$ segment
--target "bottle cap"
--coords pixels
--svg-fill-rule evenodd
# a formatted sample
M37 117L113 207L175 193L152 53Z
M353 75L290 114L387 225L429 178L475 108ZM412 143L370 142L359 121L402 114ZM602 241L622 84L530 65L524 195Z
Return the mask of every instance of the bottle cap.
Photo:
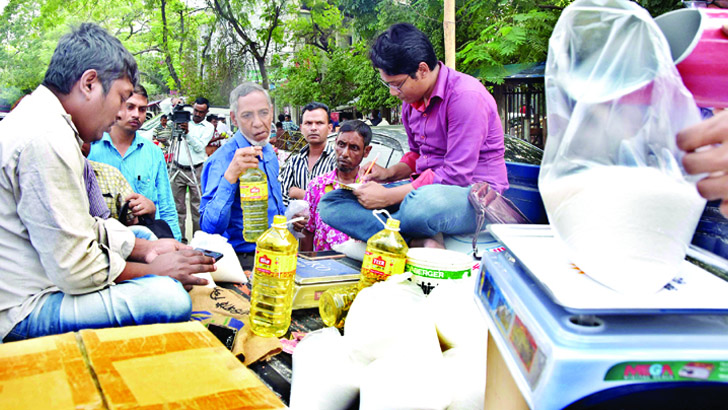
M396 230L398 231L400 226L400 221L392 218L388 218L386 223L386 227L387 229Z
M273 219L273 225L286 225L287 221L286 217L281 215L275 215Z

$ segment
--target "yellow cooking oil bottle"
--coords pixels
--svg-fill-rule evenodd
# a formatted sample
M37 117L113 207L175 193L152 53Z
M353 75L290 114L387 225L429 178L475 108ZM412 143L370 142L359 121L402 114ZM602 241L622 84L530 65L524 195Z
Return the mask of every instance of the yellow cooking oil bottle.
M363 289L372 285L377 282L383 281L392 275L404 273L408 249L406 242L399 233L400 221L390 217L388 211L374 211L375 216L379 219L377 213L385 213L388 217L384 229L369 238L362 264L360 278L355 288L351 285L331 288L322 294L319 303L319 312L325 325L339 327L344 325L346 315L357 293Z
M246 242L255 242L258 238L268 227L268 189L267 178L264 172L258 168L249 168L239 177L240 195L244 226L243 233L243 237Z
M255 254L251 296L250 321L251 329L255 334L265 337L280 337L287 333L291 320L292 304L297 258L298 242L286 227L286 217L279 215L275 215L271 228L267 230L258 238Z

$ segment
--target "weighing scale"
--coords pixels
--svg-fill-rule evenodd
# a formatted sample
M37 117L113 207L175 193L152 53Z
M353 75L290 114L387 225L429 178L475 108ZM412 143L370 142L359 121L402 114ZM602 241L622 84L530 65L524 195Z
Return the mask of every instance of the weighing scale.
M529 407L536 409L691 408L728 408L728 283L704 270L685 261L678 275L659 292L649 296L623 296L591 279L569 261L566 249L548 225L490 225L488 229L499 243L484 253L476 294L494 340L519 390Z

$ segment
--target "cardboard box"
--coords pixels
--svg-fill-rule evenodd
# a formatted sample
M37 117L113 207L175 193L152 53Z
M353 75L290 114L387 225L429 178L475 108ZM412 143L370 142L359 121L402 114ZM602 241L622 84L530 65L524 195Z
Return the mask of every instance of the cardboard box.
M9 409L103 409L103 399L89 371L74 332L61 335L44 337L25 341L0 344L0 408Z
M138 409L165 408L218 409L246 408L257 409L276 409L285 407L278 397L263 384L253 372L241 364L214 335L198 322L177 323L90 330L0 345L0 402L3 408L74 409L81 408Z

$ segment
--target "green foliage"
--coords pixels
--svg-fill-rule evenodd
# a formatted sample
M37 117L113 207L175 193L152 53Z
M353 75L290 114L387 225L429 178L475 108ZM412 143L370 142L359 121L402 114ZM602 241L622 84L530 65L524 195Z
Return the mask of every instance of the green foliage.
M549 8L540 7L534 3L522 2L517 4L512 3L493 11L497 16L483 19L476 16L483 16L492 6L487 1L479 4L472 2L474 8L469 15L460 15L464 18L472 18L487 25L472 39L464 42L457 55L459 59L458 69L472 74L488 82L502 83L504 76L508 75L503 65L545 61L548 50L548 41L564 4L551 4Z

